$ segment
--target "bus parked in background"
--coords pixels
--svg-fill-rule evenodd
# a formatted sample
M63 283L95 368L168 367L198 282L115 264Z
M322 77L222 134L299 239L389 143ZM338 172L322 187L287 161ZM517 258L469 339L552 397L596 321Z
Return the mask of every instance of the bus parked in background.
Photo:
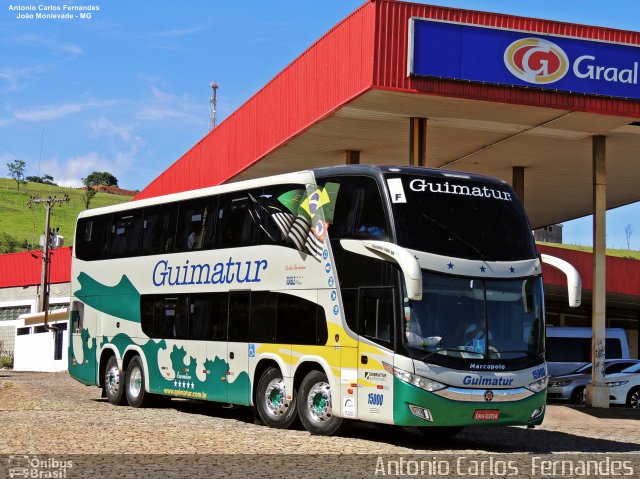
M470 425L537 425L543 421L546 395L545 328L541 258L537 255L529 222L513 190L505 182L475 175L413 167L361 166L324 168L230 184L87 211L78 217L72 267L72 336L69 349L69 372L80 382L101 387L110 403L143 407L156 396L180 397L254 406L259 418L270 427L286 428L298 419L313 434L333 434L345 419L416 427L429 434L451 435ZM580 283L576 271L561 260L545 257L567 273L571 303L579 304Z
M559 327L547 327L546 340L546 357L550 377L564 375L572 373L582 366L591 362L592 336L592 327ZM605 328L605 358L610 359L630 359L628 340L624 328Z

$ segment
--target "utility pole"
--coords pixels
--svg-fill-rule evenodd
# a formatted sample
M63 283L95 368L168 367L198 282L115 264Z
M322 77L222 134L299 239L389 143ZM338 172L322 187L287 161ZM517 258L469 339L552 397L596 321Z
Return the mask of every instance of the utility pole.
M51 195L47 198L37 198L31 197L28 202L29 208L32 208L33 204L44 204L46 209L45 222L45 238L42 253L42 262L41 281L37 304L37 312L44 312L44 327L48 330L54 330L57 328L48 326L49 294L49 286L48 279L50 263L50 242L51 238L50 225L50 218L51 208L56 204L69 203L69 197L66 193L61 199Z

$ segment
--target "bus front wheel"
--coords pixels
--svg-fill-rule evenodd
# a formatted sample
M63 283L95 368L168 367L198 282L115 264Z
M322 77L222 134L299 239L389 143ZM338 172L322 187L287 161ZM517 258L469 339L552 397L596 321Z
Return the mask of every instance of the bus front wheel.
M125 372L120 370L116 357L112 355L107 362L104 380L104 389L105 395L110 403L114 405L124 405L126 402L124 391L125 387Z
M139 356L135 356L131 360L127 369L126 376L126 398L130 406L137 408L144 407L148 405L152 397L153 396L145 391L146 380L145 377L142 362Z
M285 382L279 369L275 368L268 368L261 376L257 386L256 408L262 421L269 427L282 429L290 427L296 419L296 397L295 390L288 394L285 387Z
M336 432L340 427L343 421L340 417L333 415L332 407L331 392L327 377L323 372L313 370L306 375L301 384L298 399L298 412L301 421L306 430L313 434L324 435L330 435Z

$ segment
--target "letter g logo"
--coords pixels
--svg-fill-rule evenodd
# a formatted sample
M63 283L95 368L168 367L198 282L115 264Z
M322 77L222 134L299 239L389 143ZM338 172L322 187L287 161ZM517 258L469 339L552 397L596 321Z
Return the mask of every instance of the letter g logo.
M508 70L516 77L526 82L534 84L547 84L555 82L563 78L569 69L569 60L564 51L557 45L547 40L536 38L524 38L511 43L504 52L504 63Z

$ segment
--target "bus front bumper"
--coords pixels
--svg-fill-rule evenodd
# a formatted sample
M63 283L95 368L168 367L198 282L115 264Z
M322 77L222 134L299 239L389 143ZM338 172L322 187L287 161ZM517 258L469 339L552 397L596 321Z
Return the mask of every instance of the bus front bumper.
M546 390L537 393L533 393L523 388L520 395L517 391L509 395L501 395L501 389L473 389L449 388L433 393L394 378L394 424L401 426L477 426L538 425L543 422L546 399Z

